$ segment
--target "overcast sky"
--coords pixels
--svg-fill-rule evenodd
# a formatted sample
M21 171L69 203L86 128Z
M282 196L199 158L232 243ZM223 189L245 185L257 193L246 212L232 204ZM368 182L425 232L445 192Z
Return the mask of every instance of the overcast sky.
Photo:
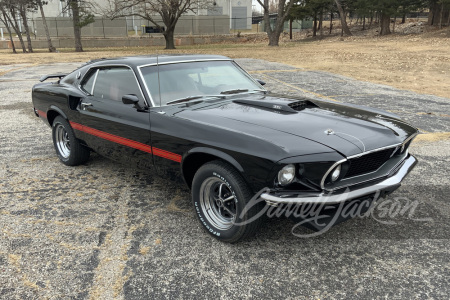
M256 1L258 0L252 0L252 7L254 6L256 9L257 10L262 12L262 8L261 5Z

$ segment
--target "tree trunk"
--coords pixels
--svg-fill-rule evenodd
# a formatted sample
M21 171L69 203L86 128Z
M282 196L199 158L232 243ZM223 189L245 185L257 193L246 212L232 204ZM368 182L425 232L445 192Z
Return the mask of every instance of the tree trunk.
M450 27L450 9L448 12L447 27Z
M17 54L17 53L13 39L12 32L10 27L6 16L6 12L2 9L3 20L2 20L8 32L12 48L13 52L13 53Z
M42 1L38 1L38 3L42 19L45 32L47 40L49 52L56 52L56 48L52 45L51 37L50 36L48 27L45 15L43 8Z
M75 44L75 51L78 52L83 52L81 37L80 16L80 8L78 4L78 0L69 0L70 7L72 11L72 16L74 32Z
M373 12L371 15L369 24L368 29L370 29L372 25L374 16L373 17Z
M428 17L428 25L430 26L435 25L434 21L435 17L435 15L437 3L430 3L430 7Z
M331 12L330 15L330 24L329 33L331 36L333 24L333 12Z
M363 16L363 26L362 30L365 30L366 18L367 17Z
M443 17L444 3L442 2L440 11L439 24L439 28L442 29L442 21Z
M313 37L316 37L317 33L317 15L314 16L313 31Z
M403 25L406 21L406 13L403 13L402 19L402 23Z
M27 38L28 52L32 53L33 51L31 40L30 31L26 14L26 7L23 5L21 5L19 9L19 12L22 19L25 30L26 36Z
M14 42L11 29L10 27L5 25L7 29L10 39L13 52L13 53L17 54L16 48Z
M323 36L323 11L321 11L320 15L319 24L320 32L320 36Z
M281 34L281 30L280 32L276 31L273 31L271 35L269 37L269 46L279 46L279 39Z
M6 14L7 19L8 17L9 22L13 28L17 35L19 39L23 52L23 53L27 53L25 45L17 20L17 15L15 9L14 10L11 6L10 10L10 14L11 12L12 19Z
M293 31L292 25L293 21L291 18L289 21L289 30L290 40L292 40L293 36L292 30Z
M284 28L284 20L287 18L279 17L278 17L275 24L274 29L273 29L270 37L269 38L269 46L279 46L279 40Z
M177 49L175 48L174 39L174 29L176 28L167 28L167 30L163 33L165 40L166 44L166 48L164 49Z
M27 53L26 47L21 33L20 34L20 30L17 28L17 30L15 29L17 35L23 51L23 53ZM18 28L18 25L16 25L17 26Z
M349 29L346 20L346 15L341 5L339 0L335 0L336 5L338 9L341 20L342 29L344 33L348 36L352 36L352 34Z
M269 13L270 9L269 4L269 0L257 0L258 3L263 7L264 11L264 19L266 30L269 40L269 46L279 46L279 40L280 36L283 31L284 27L284 23L287 19L289 10L290 10L294 2L295 1L290 1L286 6L286 0L280 0L276 2L278 6L277 11L277 18L273 29L271 28L270 23L270 18Z
M264 5L263 7L264 11L264 15L263 17L265 25L265 31L268 35L270 41L270 37L272 30L270 24L269 6L269 0L264 0Z
M383 12L381 13L380 22L381 29L380 31L380 35L386 35L391 34L390 27L390 16Z

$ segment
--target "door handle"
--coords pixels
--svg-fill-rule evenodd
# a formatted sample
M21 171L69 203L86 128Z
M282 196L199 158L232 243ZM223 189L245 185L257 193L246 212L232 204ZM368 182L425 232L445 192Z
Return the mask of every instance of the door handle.
M91 106L93 106L92 103L83 103L83 101L80 105L82 110L86 110L86 107Z

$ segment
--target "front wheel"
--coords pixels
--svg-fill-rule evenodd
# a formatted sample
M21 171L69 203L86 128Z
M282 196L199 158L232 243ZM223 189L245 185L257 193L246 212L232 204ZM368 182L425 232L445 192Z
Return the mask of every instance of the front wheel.
M192 199L196 215L204 228L212 235L218 239L226 242L233 243L254 235L261 224L262 218L257 215L262 209L260 201L250 202L252 195L251 191L237 170L228 164L222 161L212 161L202 166L197 172L194 177L192 187Z
M69 166L73 166L85 163L89 158L90 154L90 150L86 147L80 144L79 140L75 136L73 130L67 120L60 116L57 116L54 120L52 126L52 133L53 143L58 157L62 163Z

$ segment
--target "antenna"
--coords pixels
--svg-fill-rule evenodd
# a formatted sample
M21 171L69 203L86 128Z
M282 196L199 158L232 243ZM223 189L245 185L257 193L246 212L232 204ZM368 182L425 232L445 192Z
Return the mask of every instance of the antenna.
M158 50L156 50L157 58L157 65L158 79L159 99L160 103L159 101L159 105L161 108L161 85L160 80L159 63L159 57Z

